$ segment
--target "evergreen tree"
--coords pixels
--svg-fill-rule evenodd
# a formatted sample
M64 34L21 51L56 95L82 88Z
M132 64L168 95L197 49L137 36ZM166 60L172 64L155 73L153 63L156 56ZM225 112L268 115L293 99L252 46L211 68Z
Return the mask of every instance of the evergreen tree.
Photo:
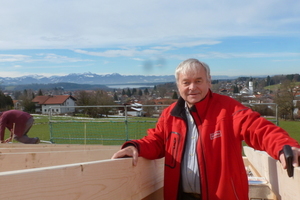
M130 96L131 98L132 94L129 88L128 87L126 94L129 98Z
M234 84L233 89L233 93L235 93L235 94L239 93L239 89L236 84L235 86Z
M132 95L135 95L137 93L137 89L135 88L133 88L132 91Z
M39 88L38 95L39 96L43 96L42 90L40 89Z
M146 95L149 95L149 92L147 87L144 91L145 96Z
M142 90L140 89L138 93L139 96L142 96L143 94Z
M178 95L176 91L174 91L172 98L173 99L178 99Z
M114 100L117 101L118 101L118 97L116 91L114 94Z
M271 80L270 76L267 76L266 82L266 86L272 85L271 84Z
M8 110L13 108L14 106L12 98L10 96L6 95L1 91L0 92L0 110Z

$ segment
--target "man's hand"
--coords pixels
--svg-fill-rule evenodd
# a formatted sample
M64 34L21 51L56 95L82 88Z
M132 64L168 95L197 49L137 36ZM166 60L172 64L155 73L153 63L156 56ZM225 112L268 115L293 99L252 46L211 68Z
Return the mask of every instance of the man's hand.
M292 147L293 155L293 166L295 167L299 167L300 165L300 149L295 147ZM283 153L281 153L279 157L279 159L284 169L287 169L287 163L286 165L285 157Z
M12 141L12 137L8 138L5 140L5 143L8 143Z
M121 158L128 157L132 157L133 159L133 165L135 166L137 165L138 157L138 153L137 149L133 146L129 146L125 148L120 150L113 155L111 159Z

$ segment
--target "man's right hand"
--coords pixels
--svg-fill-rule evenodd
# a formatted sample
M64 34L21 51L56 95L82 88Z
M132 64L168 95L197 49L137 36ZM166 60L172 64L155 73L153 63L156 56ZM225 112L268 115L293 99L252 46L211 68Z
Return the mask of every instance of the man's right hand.
M138 153L137 149L133 146L128 146L120 150L113 155L111 159L121 158L128 157L132 157L133 159L133 165L135 166L137 165L138 157Z

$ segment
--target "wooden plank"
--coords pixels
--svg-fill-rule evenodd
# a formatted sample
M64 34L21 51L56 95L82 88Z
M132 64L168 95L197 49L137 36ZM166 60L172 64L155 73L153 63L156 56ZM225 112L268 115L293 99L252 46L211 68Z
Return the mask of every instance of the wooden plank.
M55 200L59 199L70 200L77 199L75 200L97 199L106 200L116 199L120 200L135 199L142 199L163 188L163 171L164 159L154 160L147 160L139 157L138 166L132 166L132 158L89 162L32 169L21 170L5 172L0 172L0 179L1 199L6 199L15 200L19 199L44 200Z
M103 149L79 150L52 151L36 152L28 152L6 153L0 153L0 172L6 171L35 168L67 164L82 162L86 162L99 160L110 159L117 150L112 148L111 149L107 149L101 148Z
M255 168L261 176L265 177L269 182L272 190L276 195L279 200L296 200L300 199L300 168L298 167L294 169L294 177L288 177L286 170L283 169L280 162L270 157L267 153L260 151L256 151L249 147L244 147L245 154L250 162Z
M24 152L29 152L48 151L53 151L72 150L81 150L100 149L112 149L119 150L121 146L119 145L86 145L66 144L21 144L17 143L19 144L0 144L0 153L5 153Z

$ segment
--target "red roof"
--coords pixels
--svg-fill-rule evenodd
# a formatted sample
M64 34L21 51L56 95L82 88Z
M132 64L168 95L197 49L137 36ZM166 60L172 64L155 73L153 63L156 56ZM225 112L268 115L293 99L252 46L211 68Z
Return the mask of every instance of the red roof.
M40 104L45 104L43 103L47 101L46 100L50 97L48 96L36 96L32 101L32 102Z
M70 95L56 95L50 96L51 95L47 96L36 96L32 101L32 102L40 104L44 104L49 105L49 104L53 105L54 104L61 104L65 102L68 98L73 98L71 99L76 100L75 98Z

